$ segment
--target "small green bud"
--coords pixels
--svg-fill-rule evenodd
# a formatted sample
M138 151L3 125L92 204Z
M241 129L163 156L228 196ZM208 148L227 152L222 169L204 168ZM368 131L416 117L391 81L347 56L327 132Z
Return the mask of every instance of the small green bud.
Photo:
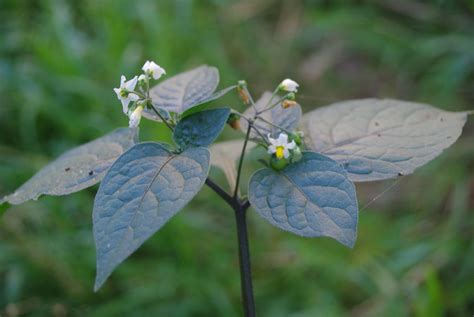
M273 154L270 160L270 166L275 170L279 171L285 168L288 164L288 160L284 158L280 159L279 159L275 156Z
M247 88L247 82L244 80L239 80L238 83L238 87L241 89L245 88L246 86Z
M303 144L302 139L302 133L298 133L301 131L296 131L298 132L291 133L289 137L291 141L292 140L296 142L295 143L299 146L301 146Z
M292 150L292 163L297 162L302 159L303 155L300 148L298 147L296 147L296 148Z
M291 92L287 94L286 97L287 100L292 100L293 102L296 98L296 96L294 92Z

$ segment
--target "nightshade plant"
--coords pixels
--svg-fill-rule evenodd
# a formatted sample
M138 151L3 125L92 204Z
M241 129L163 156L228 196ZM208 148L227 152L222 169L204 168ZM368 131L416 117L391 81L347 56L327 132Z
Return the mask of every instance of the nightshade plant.
M165 74L165 70L153 62L147 61L143 67L143 73L128 80L122 75L120 87L113 89L122 104L122 110L129 118L129 127L117 129L107 135L67 152L45 167L12 194L3 198L1 202L19 204L42 195L63 195L75 192L101 182L93 207L93 230L97 253L97 272L94 290L98 290L117 267L191 200L205 183L234 209L237 223L243 304L246 316L255 316L245 211L251 206L272 225L298 235L308 237L330 237L349 247L353 247L357 236L358 207L354 182L376 181L406 175L433 159L457 140L470 112L447 112L425 104L386 99L367 99L344 101L303 114L297 99L298 84L290 79L283 80L272 92L266 92L255 103L244 80L215 93L220 78L216 67L202 66L170 78L153 87L151 83ZM138 125L142 117L165 124L172 131L174 144L155 142L139 142ZM248 186L248 197L241 194L242 167L246 153L254 147L263 147L267 153L259 159L265 166L253 173ZM210 102L231 91L238 91L241 113L236 109L211 107ZM244 139L212 144L227 124L243 132ZM223 170L230 188L230 193L208 177L211 164Z

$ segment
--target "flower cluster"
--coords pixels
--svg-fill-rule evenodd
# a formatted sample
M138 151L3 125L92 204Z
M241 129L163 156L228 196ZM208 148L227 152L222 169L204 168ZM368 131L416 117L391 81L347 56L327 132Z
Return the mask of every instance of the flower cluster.
M300 147L302 144L302 140L303 134L301 131L294 133L292 133L289 135L285 133L280 133L277 139L272 138L269 133L268 135L269 147L268 145L267 153L271 155L271 159L270 163L271 167L277 170L281 170L289 164L287 163L295 162L299 161L302 157L302 153Z
M139 125L143 110L149 100L149 82L151 78L158 80L162 75L167 74L165 70L153 61L146 61L142 68L144 73L138 76L135 76L131 79L127 81L124 75L121 76L120 87L113 89L122 105L122 110L129 118L129 126L135 128ZM137 83L139 87L139 91L136 91ZM129 107L130 102L132 102L132 106Z
M271 155L270 166L276 170L280 170L287 166L289 163L299 161L302 157L301 149L303 133L301 131L293 133L280 133L277 139L272 138L270 133L267 137L268 141L267 153ZM263 111L270 110L279 103L285 109L298 105L295 100L299 84L292 80L287 78L278 85L272 96L271 101L278 92L284 92L285 94L278 102L271 105Z

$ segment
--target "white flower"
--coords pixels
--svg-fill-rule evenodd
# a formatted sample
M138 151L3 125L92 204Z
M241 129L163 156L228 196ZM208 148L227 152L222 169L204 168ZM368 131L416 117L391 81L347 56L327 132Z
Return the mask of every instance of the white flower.
M135 101L139 99L139 98L136 94L130 93L130 92L134 90L137 83L137 76L134 77L128 81L126 81L126 79L124 75L122 75L121 78L120 87L118 88L114 88L115 93L116 93L118 98L121 102L122 103L123 111L126 115L128 112L128 105L131 101Z
M142 69L145 73L149 73L155 80L159 79L163 74L166 74L166 71L161 67L154 62L152 61L146 61L142 68Z
M280 89L289 92L297 92L297 90L299 86L299 84L294 81L290 79L286 79L282 81L279 86Z
M138 127L139 124L141 119L143 108L143 106L139 105L134 111L130 111L129 114L129 126L130 128L134 128Z
M290 154L289 150L295 149L297 147L295 142L293 141L292 140L289 144L288 141L288 135L284 133L280 133L278 139L274 139L270 137L270 134L268 134L268 138L271 144L268 148L268 154L275 154L278 159L287 158L291 155Z

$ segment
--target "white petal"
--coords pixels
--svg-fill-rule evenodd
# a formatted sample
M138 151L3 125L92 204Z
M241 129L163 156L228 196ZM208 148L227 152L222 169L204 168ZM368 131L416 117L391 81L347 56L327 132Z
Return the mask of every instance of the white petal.
M122 104L124 114L127 114L128 112L128 107L130 100L129 98L125 97L121 97L120 100Z
M138 81L141 81L146 79L146 75L145 74L142 74L138 77Z
M288 143L286 147L286 148L290 149L294 149L296 146L296 144L293 139L292 142Z
M276 146L272 145L271 144L268 148L268 154L271 154L276 153Z
M287 78L281 82L280 87L282 87L283 90L290 92L297 92L297 90L299 86L299 84L292 80Z
M270 135L271 135L270 132L267 136L270 143L274 146L278 145L277 142L277 140L272 138Z
M290 156L290 152L289 152L288 148L284 148L283 154L286 159Z
M144 64L142 68L143 71L146 72L149 70L150 66L150 61L147 60Z
M128 95L129 100L134 101L138 100L139 98L140 97L135 94L131 93Z
M123 75L121 75L120 88L123 88L124 86L125 80L126 82L126 77Z
M161 77L162 77L163 74L167 74L166 73L161 67L158 69L153 71L152 77L156 80L157 80Z
M138 80L138 78L139 77L135 76L134 77L125 83L124 85L127 90L132 91L134 90Z
M285 148L288 142L288 135L284 133L280 133L278 140L279 144L280 143L279 145L285 146Z
M152 77L156 80L160 78L163 74L166 74L165 70L161 67L155 63L153 62L151 62L150 65L150 71L152 75Z
M121 100L122 96L121 98L120 92L122 90L119 88L115 88L113 89L116 94L118 99Z

